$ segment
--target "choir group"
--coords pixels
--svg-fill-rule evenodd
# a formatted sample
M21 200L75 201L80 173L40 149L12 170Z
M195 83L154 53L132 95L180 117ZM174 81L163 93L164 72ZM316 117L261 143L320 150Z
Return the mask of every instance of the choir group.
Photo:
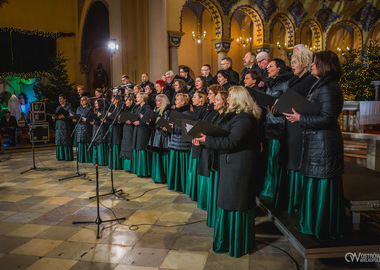
M112 98L107 99L99 88L95 92L95 97L90 99L80 86L78 99L80 103L75 113L62 94L59 98L60 105L53 117L56 121L57 160L73 160L73 155L71 134L74 121L79 162L96 163L135 174L140 177L151 177L155 183L167 183L168 189L184 193L197 203L198 207L207 211L207 225L214 228L213 250L220 253L227 252L232 256L239 257L252 251L255 245L255 196L259 195L273 198L277 209L300 213L298 230L322 240L339 237L342 233L343 203L342 177L343 169L343 143L338 121L343 103L342 94L338 82L342 72L338 58L332 51L324 51L313 54L306 48L299 48L292 57L290 70L280 58L271 60L265 52L259 54L247 53L243 60L246 67L240 75L232 69L232 60L228 57L222 60L222 68L215 77L211 76L209 64L202 66L202 75L192 79L187 66L181 66L179 76L169 71L153 85L145 73L139 86L132 84L127 75L122 77L124 88L112 90ZM294 108L291 113L280 113L272 106L265 106L259 102L258 96L264 94L277 99L290 89L319 107L319 113L312 115L301 114ZM213 133L207 128L194 135L189 131L201 120L225 132ZM87 151L93 136L94 142L91 151ZM111 125L110 134L105 135Z

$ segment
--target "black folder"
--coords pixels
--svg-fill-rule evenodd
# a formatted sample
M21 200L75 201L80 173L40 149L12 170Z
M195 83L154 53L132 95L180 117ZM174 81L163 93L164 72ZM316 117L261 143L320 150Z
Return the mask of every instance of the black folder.
M163 128L164 127L166 128L168 132L172 134L173 133L173 129L170 125L168 120L163 117L160 117L158 121L156 123L159 127Z
M192 139L195 138L187 133L194 127L194 126L196 122L193 120L187 119L183 119L180 126L181 128L182 141L188 142L192 142Z
M149 123L153 120L155 120L155 113L151 110L147 110L142 117L140 121L142 122L140 123L145 123L143 124Z
M211 136L224 137L229 135L229 131L226 130L219 127L208 122L203 120L198 120L194 125L187 133L194 138L200 137L201 132L202 133L206 135Z
M176 125L181 126L181 122L184 120L193 120L193 117L190 115L184 114L174 110L173 109L170 113L169 118L169 122L175 123Z
M256 91L256 98L255 98L257 105L261 106L262 107L267 108L268 106L271 107L274 105L277 99L274 97L266 94L259 91Z
M124 123L129 120L129 121L133 123L134 122L139 120L139 118L138 114L135 114L127 112L122 112L120 115L120 122L123 123Z
M61 115L65 115L63 116L67 117L69 116L69 111L66 110L61 107L54 115L57 117Z
M288 113L292 114L292 108L294 108L299 114L304 115L318 115L320 111L320 108L315 104L311 102L293 90L289 89L278 99L279 100L275 103L274 108L281 113Z
M103 114L99 113L95 114L96 113L90 113L90 114L87 118L86 122L99 121L100 121L100 118L99 117Z
M72 119L78 120L82 117L81 116L80 114L75 114L70 112L69 114L69 118Z

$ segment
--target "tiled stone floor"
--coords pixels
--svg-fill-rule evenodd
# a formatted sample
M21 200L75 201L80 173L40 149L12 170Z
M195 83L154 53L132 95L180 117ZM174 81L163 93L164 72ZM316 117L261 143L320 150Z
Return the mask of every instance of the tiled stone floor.
M116 217L126 217L125 221L101 224L101 239L96 239L96 224L73 225L71 221L96 221L96 200L87 198L95 194L95 169L92 164L80 165L81 171L94 180L89 182L80 178L58 181L59 178L74 174L75 170L75 162L56 162L54 149L38 149L36 155L36 167L51 167L54 171L31 171L21 175L20 172L31 167L31 152L17 152L9 155L9 160L0 162L0 269L78 269L82 270L89 269L142 270L159 269L296 269L296 265L287 254L277 248L282 248L294 258L302 269L303 259L259 209L257 209L256 228L257 248L253 254L234 259L226 254L215 254L212 250L212 242L213 230L205 226L206 212L197 208L196 203L190 200L186 195L167 190L166 185L154 184L150 178L139 178L134 175L119 171L114 172L114 186L122 189L131 200L127 201L110 195L101 197L100 213L102 221ZM110 189L110 172L107 168L99 167L100 193L107 193ZM348 266L334 262L316 261L316 269L348 269ZM131 224L141 224L136 231L128 229ZM187 222L198 222L185 226L172 226ZM140 197L144 192L151 189L155 189ZM111 208L114 214L105 207Z

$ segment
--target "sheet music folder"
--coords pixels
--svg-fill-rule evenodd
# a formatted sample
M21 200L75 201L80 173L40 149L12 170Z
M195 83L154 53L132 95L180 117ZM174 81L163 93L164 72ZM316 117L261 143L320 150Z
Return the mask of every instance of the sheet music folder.
M229 135L229 131L226 130L219 127L208 122L203 120L198 120L194 125L187 133L194 138L200 137L200 133L210 136L224 137Z
M169 122L175 123L177 126L181 126L181 122L184 120L193 120L193 117L190 115L184 114L174 110L170 112L169 118Z
M264 93L260 92L261 91L256 91L256 101L257 105L261 106L262 107L267 108L268 106L271 107L274 105L277 99L276 98Z
M164 128L164 127L166 128L168 132L172 134L173 132L173 128L169 125L169 121L163 117L160 117L158 121L156 123L159 127Z
M136 114L131 113L127 112L122 112L120 115L120 122L123 123L124 123L129 120L129 121L133 123L134 122L139 120L139 116Z
M275 104L274 108L281 113L288 113L292 114L292 108L294 108L299 114L304 115L318 115L320 111L320 108L315 104L311 102L293 90L292 89L288 89L278 100Z

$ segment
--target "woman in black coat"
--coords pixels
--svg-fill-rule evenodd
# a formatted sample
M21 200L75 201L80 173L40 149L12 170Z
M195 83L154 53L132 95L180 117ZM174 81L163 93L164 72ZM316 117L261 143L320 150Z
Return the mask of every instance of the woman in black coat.
M156 94L158 95L161 94L165 94L170 102L172 97L172 95L170 89L168 89L164 80L157 80L155 83Z
M260 146L258 138L258 120L260 117L260 110L244 87L240 86L234 86L230 88L228 100L229 107L227 111L221 127L229 131L229 135L225 137L204 136L193 141L194 144L205 143L206 148L214 150L220 150L219 162L220 174L217 198L217 214L214 235L214 239L213 250L218 253L229 252L230 256L238 257L250 253L254 247L255 234L254 230L255 224L255 219L254 208L255 204L254 195L254 185L257 175L257 171L255 167L257 154L260 150Z
M264 153L263 154L264 158L267 163L265 177L262 191L260 195L275 198L277 194L278 182L280 178L281 167L280 152L281 142L284 138L285 120L283 116L278 115L270 108L268 108L264 125L265 140L263 142ZM283 60L276 58L270 62L267 69L269 78L266 94L270 95L278 99L286 90L288 87L288 82L293 75L293 73L286 73L286 65Z
M100 128L101 122L104 117L104 99L100 98L95 100L93 113L94 115L93 120L89 123L93 126L92 131L92 136L95 137L93 146L92 150L93 156L93 164L96 164L96 155L98 160L98 165L104 166L108 166L109 151L108 147L108 143L103 141L103 138L108 128L107 124L103 124ZM99 128L101 129L98 131Z
M167 176L168 189L174 189L175 191L184 192L186 187L187 175L188 168L189 162L189 154L191 146L191 142L187 142L182 139L182 128L173 123L173 133L171 136L169 143L170 154L169 155L169 160ZM175 111L185 114L190 115L192 114L189 107L189 98L188 94L177 93L175 102L176 106Z
M168 148L170 137L170 133L164 130L156 124L154 128L154 132L151 137L150 142L148 146L152 154L152 172L151 176L153 181L156 183L167 183L167 171L169 159L169 148ZM156 107L154 111L156 115L156 123L162 118L168 120L170 111L170 103L168 97L164 94L159 94L156 98Z
M176 105L175 106L176 95L179 93L187 93L189 92L185 81L181 79L175 79L173 84L174 88L174 95L172 96L171 105L171 109L175 109Z
M286 120L285 125L285 137L282 146L282 152L284 156L284 167L283 165L278 186L278 190L275 202L275 207L285 209L289 212L298 212L301 204L302 194L303 178L299 171L302 148L303 135L299 123L292 123ZM289 80L288 87L302 96L306 98L309 91L317 80L310 72L310 68L312 61L312 52L306 48L293 53L291 61L292 69L295 76Z
M209 165L210 164L209 155L210 154L208 149L202 147L200 148L199 161L197 169L197 195L196 197L198 202L197 206L201 209L207 209L209 202L209 188L211 180ZM219 84L215 84L208 87L207 94L208 103L206 111L204 116L202 120L206 121L211 123L219 114L217 110L214 109L214 105L216 96L219 92L222 92L226 90Z
M314 236L318 239L328 239L335 238L342 234L342 228L344 216L342 178L344 162L343 157L343 140L338 122L338 118L342 110L343 104L343 96L338 81L342 74L341 66L337 55L331 51L324 51L315 53L313 62L311 68L311 74L318 78L317 82L310 90L308 94L308 99L320 108L319 114L308 116L298 114L293 108L293 114L286 114L287 120L293 123L299 122L304 134L303 148L301 159L300 173L304 176L304 181L302 203L300 213L300 232Z
M185 194L189 195L192 200L197 200L197 166L199 162L200 147L192 145L190 153L189 168L188 167L187 180L186 185ZM193 111L193 117L194 121L202 120L207 112L207 107L205 106L207 101L207 97L206 93L201 90L197 90L194 94L192 99Z
M73 150L71 134L71 128L72 123L69 118L69 114L72 110L71 106L67 103L64 95L60 94L59 97L59 101L60 105L56 108L55 115L52 116L52 119L56 121L55 127L56 135L55 133L56 153L56 158L59 160L64 160L69 161L73 160Z
M218 83L227 91L231 86L230 82L229 81L229 73L225 70L219 70L216 75Z
M92 111L92 107L87 96L82 96L80 100L80 105L77 109L75 113L81 116L80 121L76 127L76 139L78 150L78 162L83 163L92 163L92 151L87 151L88 148L91 142L92 136L92 126L87 120L87 119ZM73 118L73 122L77 122L77 120Z
M127 120L123 125L123 131L120 152L120 158L122 159L123 169L127 172L131 172L132 168L132 160L133 156L132 141L134 127L130 120ZM133 94L132 94L130 95L129 95L125 102L125 109L122 111L130 113L134 113L135 107L135 98Z
M139 120L134 122L133 121L134 129L132 143L133 152L132 173L133 173L140 177L149 177L151 174L151 165L152 159L151 152L147 151L147 148L151 134L152 130L150 126L155 121L153 112L148 104L148 94L139 92L136 96L136 109L135 113L139 115Z
M117 120L111 119L106 119L106 123L110 126L114 120L114 123L110 131L109 151L109 162L108 167L111 168L111 163L112 165L112 169L115 170L122 170L122 161L120 157L120 146L122 138L123 127L124 126L116 121ZM111 112L116 115L118 115L123 108L122 99L121 95L117 95L113 102L111 109ZM114 94L117 93L115 90Z
M202 76L197 76L195 80L195 87L189 93L189 97L192 99L196 91L204 91L202 92L206 93L208 84L206 78Z

